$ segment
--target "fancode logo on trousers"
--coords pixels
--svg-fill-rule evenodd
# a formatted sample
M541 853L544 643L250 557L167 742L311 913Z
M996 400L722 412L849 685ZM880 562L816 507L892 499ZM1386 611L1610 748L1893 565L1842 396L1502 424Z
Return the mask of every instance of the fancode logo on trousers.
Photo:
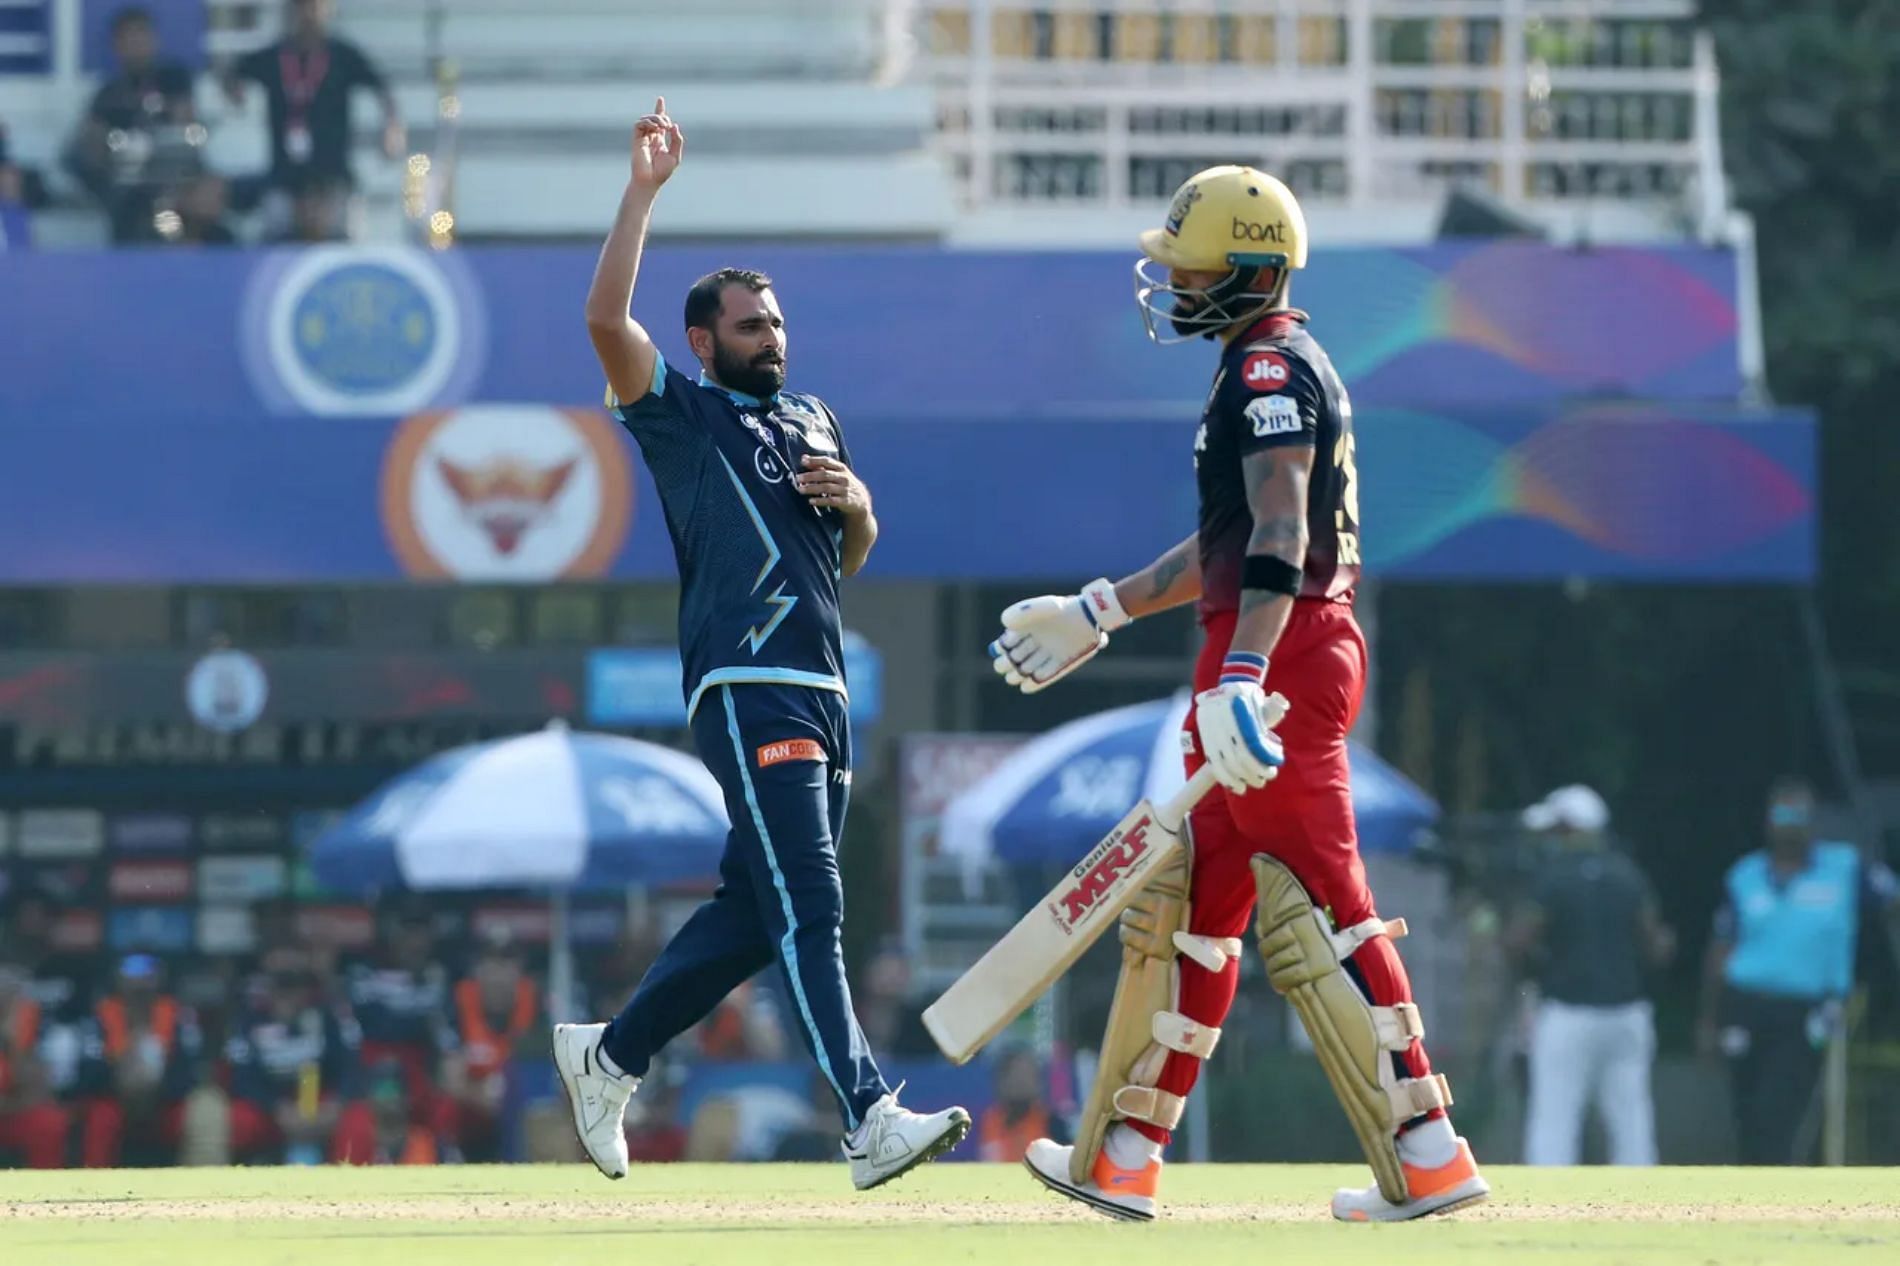
M758 747L756 754L757 765L761 768L792 761L807 761L822 762L825 758L821 743L811 739L798 739L775 742Z
M1146 832L1152 824L1152 818L1143 817L1119 836L1111 836L1081 861L1072 871L1077 883L1057 896L1050 909L1057 923L1064 933L1069 933L1109 896L1149 850Z

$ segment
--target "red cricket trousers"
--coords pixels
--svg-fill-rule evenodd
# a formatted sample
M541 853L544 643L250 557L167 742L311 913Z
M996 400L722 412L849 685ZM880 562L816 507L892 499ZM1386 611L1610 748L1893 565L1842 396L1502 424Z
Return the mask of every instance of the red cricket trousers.
M66 1161L67 1140L71 1122L68 1111L51 1102L0 1115L0 1150L17 1152L26 1168L51 1169L64 1167Z
M1265 688L1285 696L1291 709L1276 731L1284 743L1286 763L1268 786L1237 797L1216 786L1189 817L1192 852L1190 932L1216 938L1239 937L1248 945L1257 892L1249 861L1254 854L1265 853L1287 865L1338 928L1375 917L1374 905L1358 850L1350 791L1346 737L1359 711L1367 670L1367 645L1348 605L1330 601L1298 599L1272 656ZM1178 1011L1194 1022L1216 1028L1224 1023L1236 994L1240 962L1231 959L1217 974L1181 956ZM1362 945L1345 966L1374 1006L1411 1001L1410 981L1389 939L1378 936ZM1230 612L1205 617L1207 639L1195 669L1195 693L1217 686L1238 616ZM1159 1089L1186 1097L1198 1076L1201 1060L1170 1051L1158 1080ZM1431 1068L1419 1041L1400 1057L1405 1077L1426 1077ZM1192 708L1184 728L1192 743L1185 761L1190 778L1204 763ZM1138 1120L1131 1126L1159 1143L1169 1142L1170 1131Z

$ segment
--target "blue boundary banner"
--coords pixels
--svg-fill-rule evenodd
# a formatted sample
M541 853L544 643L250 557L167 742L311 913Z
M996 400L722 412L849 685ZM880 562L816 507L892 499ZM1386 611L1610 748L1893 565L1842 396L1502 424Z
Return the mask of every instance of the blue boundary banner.
M0 346L8 349L9 372L0 376L0 418L38 417L69 426L108 428L125 417L177 421L205 414L308 417L386 416L486 400L593 405L602 391L580 315L596 252L590 248L475 248L446 252L344 246L298 250L0 255ZM964 419L1172 412L1203 397L1212 368L1198 347L1158 349L1147 343L1129 288L1130 253L955 252L923 247L836 248L738 245L716 248L654 248L644 257L635 310L671 359L688 365L679 305L694 278L724 264L750 264L772 273L787 316L794 385L825 397L844 417ZM1523 242L1469 242L1410 249L1316 250L1295 292L1360 406L1549 402L1581 395L1727 401L1740 393L1733 254L1700 247L1576 252Z
M306 250L0 256L0 529L15 546L0 556L0 583L337 583L424 580L536 583L565 578L671 579L675 563L657 500L630 442L597 405L601 387L578 313L595 252L578 248L414 250L341 247ZM1534 243L1490 242L1316 253L1298 292L1355 398L1365 553L1374 575L1396 579L1806 580L1814 574L1815 488L1813 419L1795 409L1745 415L1722 403L1738 393L1733 256L1711 249L1558 251ZM1206 347L1151 347L1127 292L1127 255L785 247L656 248L644 263L636 311L684 364L677 300L694 277L722 263L749 262L773 272L788 315L793 379L835 406L885 527L869 575L920 579L1068 577L1139 566L1194 525L1190 435L1213 367Z
M0 533L15 546L0 553L0 583L341 583L444 579L535 582L567 577L671 580L677 566L657 498L629 440L602 415L532 406L484 406L414 419L259 425L252 417L152 419L102 435L39 423L0 429ZM1505 411L1360 410L1355 419L1365 553L1372 575L1392 579L1534 580L1567 575L1644 580L1809 580L1815 570L1815 426L1804 412L1582 405ZM1191 414L1179 420L1062 420L918 424L863 417L845 424L854 459L877 499L882 534L866 575L910 579L1075 577L1140 567L1195 525Z

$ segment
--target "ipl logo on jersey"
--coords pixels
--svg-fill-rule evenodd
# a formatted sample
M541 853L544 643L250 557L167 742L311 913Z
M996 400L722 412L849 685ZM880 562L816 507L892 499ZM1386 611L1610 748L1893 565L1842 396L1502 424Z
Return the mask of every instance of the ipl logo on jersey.
M382 479L383 523L394 554L408 574L419 577L528 582L604 574L625 542L632 511L632 480L627 456L611 425L597 413L532 405L483 405L411 417L400 426L385 458Z
M278 411L329 416L399 414L460 399L469 390L480 367L484 337L480 292L458 261L404 248L333 246L272 255L251 279L240 321L246 366L259 393Z

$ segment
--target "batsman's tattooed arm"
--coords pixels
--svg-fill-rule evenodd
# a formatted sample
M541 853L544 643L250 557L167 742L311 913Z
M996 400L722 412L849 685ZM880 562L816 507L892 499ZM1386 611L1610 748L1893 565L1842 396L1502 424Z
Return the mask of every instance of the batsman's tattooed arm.
M1199 540L1197 532L1169 550L1148 567L1118 582L1116 586L1117 598L1131 619L1139 618L1198 599L1201 594Z
M1192 562L1186 546L1179 546L1160 559L1152 570L1152 582L1148 596L1152 600L1165 599L1174 584L1188 569Z
M1241 461L1253 523L1247 554L1275 558L1297 569L1304 562L1309 541L1307 525L1307 489L1314 462L1314 449L1307 447L1282 447L1246 454ZM1292 609L1292 596L1255 588L1242 589L1240 611L1231 649L1269 655L1282 633Z

